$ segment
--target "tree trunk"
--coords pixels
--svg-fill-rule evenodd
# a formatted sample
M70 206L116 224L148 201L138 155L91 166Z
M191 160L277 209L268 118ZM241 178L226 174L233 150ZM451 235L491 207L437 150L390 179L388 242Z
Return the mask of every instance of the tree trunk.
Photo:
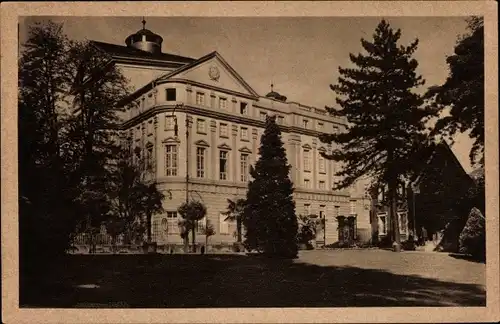
M237 217L236 219L237 225L237 242L240 243L242 242L242 235L241 230L242 224L241 217Z
M192 251L194 253L196 253L196 243L195 245L196 241L196 221L193 221L192 232L192 246L193 244Z
M151 227L151 218L152 218L151 214L148 213L147 216L147 242L150 243L151 243L152 238Z
M397 183L395 180L391 179L389 183L389 193L390 213L390 217L392 221L391 223L394 243L396 242L395 251L399 252L401 244L400 239L399 222L399 218L397 212L397 197L396 193L397 187Z

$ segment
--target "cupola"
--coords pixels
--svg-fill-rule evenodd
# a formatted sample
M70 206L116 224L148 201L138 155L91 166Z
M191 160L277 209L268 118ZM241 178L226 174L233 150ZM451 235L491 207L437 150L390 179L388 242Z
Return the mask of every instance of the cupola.
M271 85L271 92L270 92L265 96L268 98L270 98L276 100L285 102L287 99L287 97L282 95L277 92L276 93L273 89L274 85L272 83Z
M143 28L135 33L128 36L125 41L127 47L132 47L144 51L152 53L152 54L161 53L161 49L163 38L160 36L145 28L146 22L144 18L142 19Z

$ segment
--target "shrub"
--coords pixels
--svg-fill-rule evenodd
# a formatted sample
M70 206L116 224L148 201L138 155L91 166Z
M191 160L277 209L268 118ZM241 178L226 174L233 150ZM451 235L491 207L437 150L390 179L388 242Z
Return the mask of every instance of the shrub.
M460 235L459 240L459 251L462 253L468 254L478 259L484 260L486 251L485 246L485 219L481 212L476 208L472 208L465 226Z

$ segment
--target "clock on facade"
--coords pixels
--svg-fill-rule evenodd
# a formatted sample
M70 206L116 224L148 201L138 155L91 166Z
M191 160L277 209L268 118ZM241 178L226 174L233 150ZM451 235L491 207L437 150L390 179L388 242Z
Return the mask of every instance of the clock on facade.
M219 69L215 66L211 66L209 70L209 75L210 79L215 81L219 81L220 75Z

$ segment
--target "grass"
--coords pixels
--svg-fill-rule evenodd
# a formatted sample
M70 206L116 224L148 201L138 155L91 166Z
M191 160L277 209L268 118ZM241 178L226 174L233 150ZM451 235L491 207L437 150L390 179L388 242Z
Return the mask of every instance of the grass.
M133 307L147 308L190 307L339 307L362 306L485 306L484 265L450 257L445 254L410 252L397 253L385 251L352 251L303 251L297 260L277 260L253 256L229 255L92 255L68 256L63 263L53 266L45 273L34 271L30 274L23 274L20 284L20 307ZM96 285L95 288L79 288L78 285Z

